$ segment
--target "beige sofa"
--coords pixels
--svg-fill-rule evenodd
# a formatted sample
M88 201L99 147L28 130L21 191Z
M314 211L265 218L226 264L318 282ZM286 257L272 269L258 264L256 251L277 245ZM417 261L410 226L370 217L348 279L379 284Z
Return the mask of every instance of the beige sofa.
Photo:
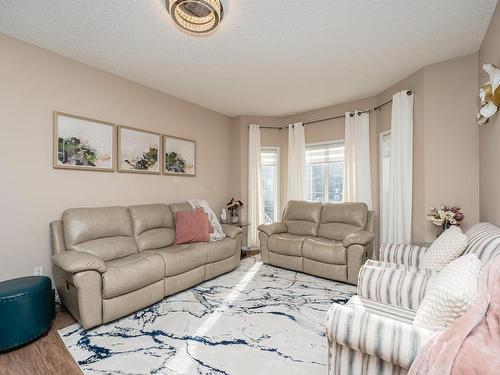
M263 262L269 264L351 284L356 284L360 268L371 255L373 246L374 232L374 223L373 214L364 203L326 203L303 201L289 201L283 216L283 222L263 224L258 227Z
M86 329L114 320L157 302L165 297L232 270L240 264L241 229L233 226L223 225L226 237L221 241L175 245L175 212L193 210L187 202L173 205L157 204L126 207L82 208L69 209L64 212L61 220L50 223L53 256L52 260L54 280L62 303L79 322Z

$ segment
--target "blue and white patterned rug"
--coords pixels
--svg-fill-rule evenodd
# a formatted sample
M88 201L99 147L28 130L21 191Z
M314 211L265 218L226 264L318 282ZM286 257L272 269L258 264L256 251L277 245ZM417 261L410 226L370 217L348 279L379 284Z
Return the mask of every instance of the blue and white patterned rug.
M355 292L356 287L262 264L259 258L252 257L243 260L238 269L163 300L152 306L114 322L86 331L78 323L58 331L69 351L85 374L202 374L206 375L283 374L289 375L298 374L324 374L326 370L327 348L324 325L327 310L332 303L345 303Z

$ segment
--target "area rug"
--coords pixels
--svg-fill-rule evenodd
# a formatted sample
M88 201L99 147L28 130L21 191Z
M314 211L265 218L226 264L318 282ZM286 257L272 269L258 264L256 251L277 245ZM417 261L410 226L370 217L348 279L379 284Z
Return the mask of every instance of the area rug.
M60 336L75 360L85 374L201 374L206 375L287 374L323 375L326 371L327 347L324 324L327 310L332 303L345 303L355 292L356 287L262 264L259 258L253 257L243 260L238 269L168 298L152 306L119 320L87 331L75 324L59 331Z

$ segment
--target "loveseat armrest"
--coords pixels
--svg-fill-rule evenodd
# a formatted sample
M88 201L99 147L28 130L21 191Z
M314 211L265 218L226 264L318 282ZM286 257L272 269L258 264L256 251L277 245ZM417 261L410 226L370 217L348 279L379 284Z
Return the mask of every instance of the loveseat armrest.
M104 261L92 254L86 252L69 250L55 255L52 258L52 263L67 272L73 274L84 271L94 270L102 274L106 271L106 266Z
M224 233L226 236L231 238L234 239L241 233L242 233L242 229L238 227L232 225L226 224L221 224L222 229Z
M268 223L262 224L257 227L260 232L264 232L267 236L272 236L270 235L277 234L287 232L287 227L285 223L281 222L271 222L273 223Z
M374 301L388 304L411 310L416 311L424 297L431 275L426 272L412 272L396 268L372 266L369 260L366 264L361 267L358 278L357 295L364 298Z
M369 244L375 238L375 234L367 231L361 231L355 232L348 235L344 238L343 243L344 247L349 247L349 246L354 244L365 245Z
M335 343L369 355L377 357L395 365L408 369L427 340L434 335L433 331L414 326L410 323L366 311L358 306L342 305L334 303L327 314L327 336L330 347Z
M428 247L426 246L414 244L390 243L384 243L380 245L379 256L379 260L392 263L403 264L409 266L419 267L423 264L423 260Z

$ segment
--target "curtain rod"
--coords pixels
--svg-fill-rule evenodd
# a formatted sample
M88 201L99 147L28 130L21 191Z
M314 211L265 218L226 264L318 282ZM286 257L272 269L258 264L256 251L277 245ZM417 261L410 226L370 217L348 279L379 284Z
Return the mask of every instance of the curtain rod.
M346 116L344 115L339 115L337 116L336 116L305 122L302 123L303 126L306 125L322 122L335 119L343 118ZM380 105L375 107L372 109L368 109L364 111L359 111L358 114L367 113L378 110L387 105L388 104L392 103L392 99ZM285 128L288 128L288 125L279 127L265 126L260 126L261 129L270 129L281 130ZM405 93L409 96L413 94L413 90L409 90ZM354 113L350 113L351 118L353 115L354 117Z

